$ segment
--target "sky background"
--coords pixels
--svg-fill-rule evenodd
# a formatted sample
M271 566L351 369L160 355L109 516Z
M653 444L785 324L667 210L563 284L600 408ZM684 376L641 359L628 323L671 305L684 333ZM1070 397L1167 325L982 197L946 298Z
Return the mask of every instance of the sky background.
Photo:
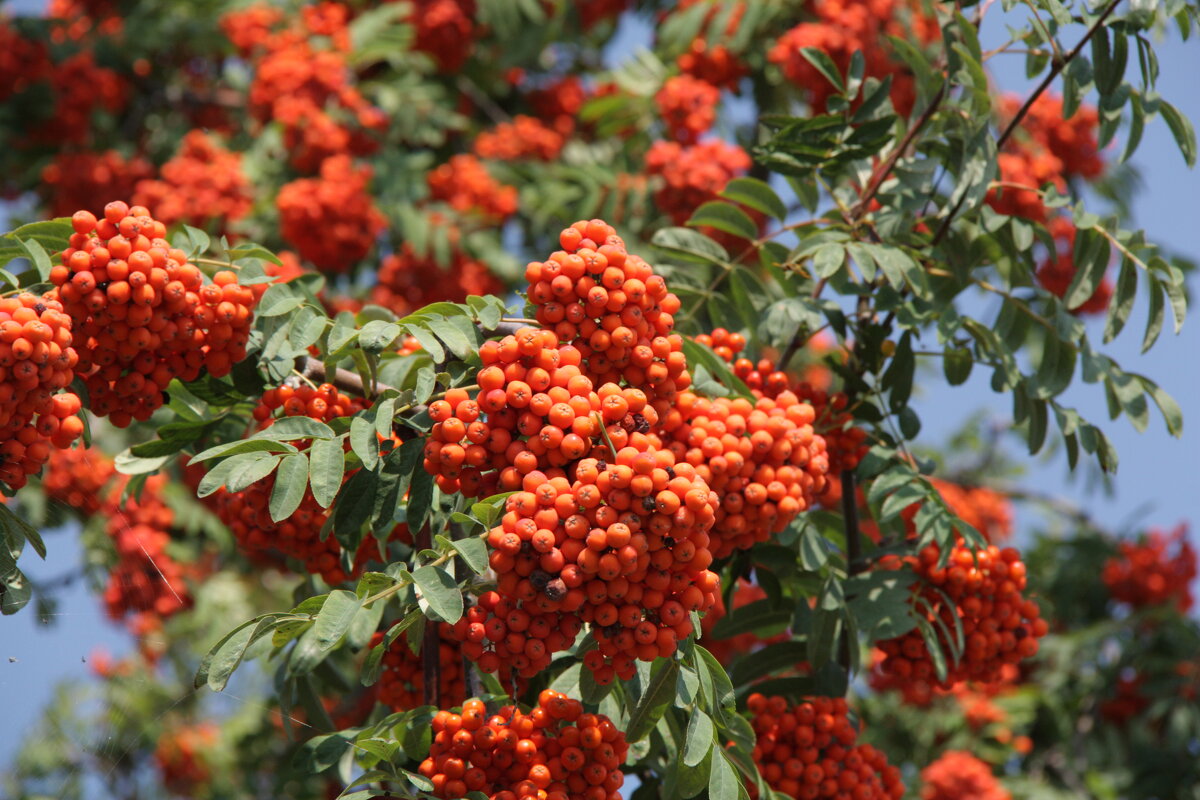
M1100 523L1117 530L1135 530L1150 526L1168 527L1195 517L1200 485L1195 459L1200 421L1200 322L1192 318L1177 337L1167 328L1149 355L1139 355L1145 312L1144 295L1123 334L1104 350L1125 369L1152 377L1181 404L1186 421L1183 439L1170 438L1156 411L1147 432L1139 435L1125 419L1109 423L1101 387L1094 385L1076 385L1064 400L1108 433L1120 455L1120 469L1111 498L1066 477L1065 458L1031 462L1022 486L1065 496L1088 510ZM0 619L0 706L5 712L0 731L0 772L5 768L50 698L56 681L90 677L89 657L99 648L120 655L133 647L128 636L104 617L100 600L79 583L60 595L53 626L39 626L31 606L16 616ZM1200 219L1196 199L1200 191L1200 173L1188 171L1163 120L1150 122L1134 161L1143 183L1124 228L1144 227L1148 238L1170 251L1200 259ZM916 407L924 423L919 442L937 446L981 408L989 409L996 420L1009 416L1010 402L991 393L984 370L977 370L969 383L956 389L947 389L938 377L927 392L917 392ZM1180 42L1177 37L1158 46L1161 69L1159 92L1193 121L1200 123L1200 93L1195 76L1200 72L1200 44ZM79 552L73 532L48 533L49 561L42 563L30 552L20 562L34 579L60 575L78 566ZM1000 56L986 64L999 87L1024 93L1031 87L1024 77L1022 56ZM984 22L981 39L985 50L1005 41L1004 20L997 3ZM628 46L648 38L645 24L625 23L613 50L629 52ZM41 0L21 0L0 6L9 11L40 9ZM1021 460L1023 448L1014 437L1001 440L1009 454ZM1100 342L1103 321L1089 323L1094 341ZM1023 512L1019 520L1026 526L1034 521ZM985 320L994 315L994 309L981 314Z

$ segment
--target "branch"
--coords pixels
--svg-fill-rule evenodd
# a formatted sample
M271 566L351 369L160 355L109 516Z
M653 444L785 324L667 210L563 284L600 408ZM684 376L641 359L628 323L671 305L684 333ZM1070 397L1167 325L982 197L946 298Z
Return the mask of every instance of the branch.
M883 182L887 179L898 160L913 142L920 131L929 121L937 110L946 94L947 83L943 82L926 108L910 128L903 139L887 159L876 168L868 182L865 190L853 210L852 217L856 221L864 215L870 202L874 198Z
M298 364L297 369L303 379L332 383L337 388L362 396L367 396L366 388L362 378L358 373L341 368L336 368L331 376L327 371L324 362L310 356L305 356L302 362ZM377 393L396 388L386 384L376 383L374 387Z
M1054 60L1050 70L1042 81L1019 109L997 140L997 150L1001 149L1024 119L1031 107L1069 63L1077 57L1093 36L1106 20L1115 10L1121 0L1112 0L1101 15L1096 19L1073 49L1062 58ZM965 192L951 210L939 228L930 244L931 249L937 247L948 232L950 225L966 198Z
M440 642L439 623L426 618L421 653L424 689L423 703L440 708ZM431 549L432 543L431 525L427 522L420 530L416 538L416 546L418 551Z

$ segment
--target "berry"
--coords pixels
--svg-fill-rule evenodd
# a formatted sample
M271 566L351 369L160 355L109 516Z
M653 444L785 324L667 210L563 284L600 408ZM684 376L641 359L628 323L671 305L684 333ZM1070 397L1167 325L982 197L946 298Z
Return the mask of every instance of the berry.
M585 714L581 703L555 691L545 690L540 693L537 706L527 715L514 706L505 706L488 718L483 701L472 699L463 704L460 714L440 710L432 720L433 739L429 756L420 765L419 772L433 783L435 796L456 799L476 790L495 800L619 800L624 778L620 768L629 752L623 733L603 714Z
M377 237L386 227L386 219L374 204L368 188L372 173L371 168L365 165L355 168L348 155L338 155L326 159L320 166L320 178L304 178L285 184L280 190L275 202L280 214L280 231L283 238L295 248L300 257L324 271L339 273L347 272L370 251Z
M343 550L335 537L321 535L330 512L319 505L308 487L298 507L287 519L272 521L269 506L276 476L273 472L237 493L221 488L215 496L216 513L229 528L240 546L251 559L263 563L276 563L280 557L292 558L302 563L306 572L320 575L328 584L337 585L353 577L378 550L375 537L366 537L354 555L353 568L348 570L342 562ZM330 383L319 386L287 384L265 392L253 413L261 430L271 426L277 419L288 416L307 416L325 422L353 415L366 407L365 402L339 393ZM409 535L406 526L397 526L391 536L403 539ZM349 470L342 481L349 480L356 470ZM305 447L309 443L301 439L296 446Z
M810 697L792 707L786 699L753 693L746 700L757 741L753 751L753 758L763 778L772 789L798 799L852 796L857 800L898 800L905 794L899 769L888 764L885 755L868 744L857 744L858 732L850 721L847 703L844 698ZM746 786L753 798L757 791L751 782ZM853 796L847 792L852 786Z
M23 292L15 296L0 298L0 480L15 490L25 485L27 476L38 472L50 457L51 447L65 449L82 434L84 426L78 415L82 403L76 394L61 391L69 385L78 362L72 321L53 292L40 296Z
M702 479L722 498L712 532L714 558L724 558L738 549L747 549L781 531L802 511L811 507L815 497L824 491L829 464L824 439L813 432L814 408L787 390L775 398L761 397L754 401L718 397L711 401L688 392L679 395L663 422L664 433L670 437L668 446L679 461L693 465Z
M1038 653L1038 639L1048 633L1048 624L1041 619L1037 603L1024 597L1027 571L1016 549L991 546L975 552L960 542L954 547L945 566L939 566L940 552L936 545L925 546L917 556L884 559L882 569L908 565L918 577L913 589L939 639L938 647L949 653L951 644L943 639L946 630L962 629L965 645L961 659L948 665L945 678L938 677L924 638L918 630L876 644L885 654L881 669L899 679L928 681L947 689L965 680L992 682L1000 678L1005 664L1015 664Z
M655 97L655 103L671 138L684 144L693 144L699 136L711 128L716 118L716 107L720 99L720 92L717 87L689 75L685 74L668 78Z
M564 135L535 118L524 115L516 115L511 122L498 123L492 130L480 133L475 139L473 153L480 158L504 161L534 160L551 162L557 158L565 143Z
M482 163L476 157L466 154L459 154L427 173L427 180L432 198L447 203L458 212L474 214L490 223L501 224L514 214L517 208L517 191L514 187L502 185L490 176Z
M1011 800L1011 795L1003 787L994 775L990 766L970 753L962 751L947 751L921 771L922 788L921 793L922 800L958 800L963 797L975 800Z
M530 262L524 275L529 282L528 299L535 306L538 323L553 329L559 341L571 343L581 354L584 374L596 384L611 383L642 388L652 405L661 400L668 402L692 383L682 348L682 338L673 333L674 315L680 308L680 300L669 291L665 281L641 257L628 252L614 229L602 220L578 221L559 235L562 248L543 262Z
M96 207L98 200L105 197L132 195L139 182L154 177L154 166L139 155L127 159L115 150L109 150L101 153L81 152L60 152L55 154L54 160L43 168L41 173L42 191L47 198L48 210L53 217L71 216L76 209Z
M121 502L126 480L115 486L102 507L102 513L106 520L106 531L116 548L117 562L110 574L104 597L107 613L113 621L129 617L128 624L135 633L156 629L163 619L191 607L192 599L184 581L184 567L166 552L175 515L160 499L167 477L153 474L144 484L139 497Z
M407 631L400 635L384 653L382 660L382 669L377 686L378 700L396 712L416 708L424 704L424 680L422 659L411 649ZM467 691L463 668L463 656L460 644L453 639L451 626L445 623L439 623L439 670L440 682L438 697L440 703L457 705L466 700ZM383 641L383 633L377 633L371 643L372 648Z
M86 518L97 513L102 508L103 488L115 474L115 468L111 459L101 451L91 448L52 449L45 474L42 479L42 488L49 498L79 512Z
M134 204L155 208L162 222L169 227L181 222L205 228L214 223L221 232L248 213L252 204L252 190L241 170L241 154L225 150L210 136L199 130L192 130L186 134L177 155L161 167L159 179L139 181L134 196Z
M221 730L214 722L203 722L195 725L173 728L163 733L159 738L154 751L154 759L162 777L163 785L173 793L182 796L195 796L212 777L208 754L219 745Z
M1169 604L1175 605L1182 614L1190 609L1193 601L1190 586L1197 574L1197 559L1196 552L1187 538L1187 526L1181 525L1168 535L1153 529L1139 542L1119 542L1117 554L1105 563L1102 578L1114 600L1139 608Z
M207 285L200 270L188 262L186 255L166 242L166 227L144 208L117 201L107 205L102 220L86 212L72 218L76 233L49 276L64 310L72 320L73 344L79 358L73 369L89 389L90 411L123 428L134 419L145 420L163 403L163 393L171 380L194 381L205 368L213 377L223 377L245 356L256 295L250 288L239 286L234 272L218 272Z

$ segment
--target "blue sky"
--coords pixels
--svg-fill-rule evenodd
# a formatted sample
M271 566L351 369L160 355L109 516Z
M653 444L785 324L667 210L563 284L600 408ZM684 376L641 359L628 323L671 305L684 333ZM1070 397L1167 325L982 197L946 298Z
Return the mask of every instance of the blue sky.
M1023 485L1067 496L1112 527L1155 525L1165 527L1193 517L1200 488L1194 457L1200 415L1200 322L1191 319L1178 338L1166 332L1150 355L1138 354L1145 311L1142 305L1123 335L1106 350L1126 369L1154 377L1182 406L1186 422L1183 440L1171 439L1158 417L1145 434L1138 434L1124 419L1108 423L1101 389L1095 386L1076 387L1068 398L1090 420L1104 424L1121 456L1114 497L1107 498L1064 479L1065 462L1033 463ZM6 713L0 732L0 766L2 770L51 695L54 681L89 677L91 667L83 661L99 646L119 654L131 648L128 637L103 617L100 600L77 585L62 595L53 627L39 627L31 609L0 622L0 702ZM1179 253L1200 257L1200 228L1196 199L1200 192L1200 173L1188 171L1163 121L1151 122L1134 161L1144 182L1126 226L1143 227L1151 239ZM978 372L966 386L950 391L937 384L918 396L917 407L925 424L920 440L936 445L981 407L990 408L1002 420L1009 412L1007 400L997 401ZM1175 40L1162 44L1159 53L1162 69L1159 91L1193 121L1200 122L1200 92L1194 78L1200 68L1200 46ZM42 564L30 553L21 562L35 578L62 574L78 563L79 552L71 532L48 535L49 562ZM999 85L1009 90L1026 91L1021 56L995 58L987 64ZM998 6L985 23L982 36L985 48L999 44L1004 34ZM23 0L5 7L39 8L39 0ZM1016 458L1022 453L1015 439L1004 442ZM1101 325L1095 322L1093 334L1099 342Z

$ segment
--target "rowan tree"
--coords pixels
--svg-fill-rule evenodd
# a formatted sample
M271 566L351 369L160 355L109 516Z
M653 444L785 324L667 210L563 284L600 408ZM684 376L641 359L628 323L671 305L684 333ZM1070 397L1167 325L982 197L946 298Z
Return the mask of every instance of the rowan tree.
M0 238L0 611L47 616L62 585L27 578L28 553L56 562L77 542L106 613L137 645L128 655L92 657L96 682L65 687L3 779L5 797L456 798L519 800L698 798L1199 797L1200 627L1189 613L1198 562L1185 530L1120 529L1014 478L1014 463L1055 452L1066 470L1116 475L1111 423L1146 428L1155 408L1172 435L1182 434L1181 410L1161 386L1105 349L1144 308L1143 351L1185 320L1189 263L1127 228L1128 165L1147 125L1169 127L1189 168L1197 158L1193 126L1156 88L1155 39L1196 33L1195 2L942 3L925 0L545 0L273 1L53 0L41 16L0 16L0 172L14 229ZM1013 410L988 439L973 428L945 442L924 434L914 393L957 392L977 369ZM999 59L1023 59L1033 89L1005 91L989 71ZM1104 393L1113 420L1088 420L1070 404L1080 391ZM985 51L979 37L1006 23L1002 45ZM237 679L236 712L212 700Z

